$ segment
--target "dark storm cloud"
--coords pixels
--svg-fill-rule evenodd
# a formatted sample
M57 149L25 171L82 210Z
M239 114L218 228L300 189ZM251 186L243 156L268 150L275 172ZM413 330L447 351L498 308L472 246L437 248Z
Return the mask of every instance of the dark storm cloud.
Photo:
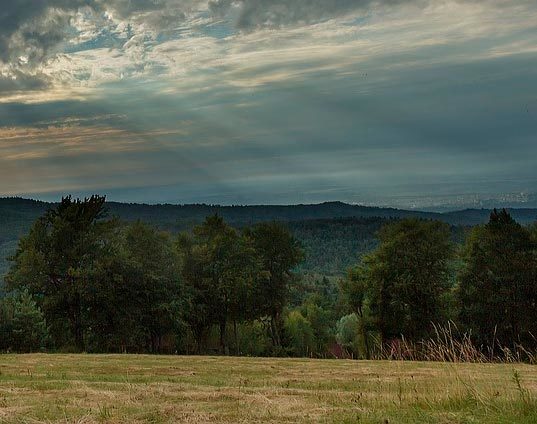
M0 96L22 92L43 90L49 87L49 78L43 75L28 75L18 71L13 71L11 75L7 76L0 76Z
M42 1L28 0L3 0L0 15L0 60L6 63L17 61L20 55L25 55L30 60L40 60L50 49L64 39L64 30L68 23L68 14L73 12L84 6L95 3L91 0L46 0Z
M148 22L156 27L171 23L170 21L178 22L185 18L185 11L190 9L200 2L196 0L37 0L2 0L0 15L0 62L17 65L21 56L30 64L38 63L63 42L68 40L76 34L76 30L71 26L73 16L80 10L84 8L99 15L105 12L110 12L122 19L127 19L137 14L147 12L152 12L156 14L147 17Z

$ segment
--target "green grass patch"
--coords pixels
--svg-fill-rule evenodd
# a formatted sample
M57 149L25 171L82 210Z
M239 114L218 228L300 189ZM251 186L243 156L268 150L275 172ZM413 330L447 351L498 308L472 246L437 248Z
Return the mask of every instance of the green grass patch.
M134 355L35 355L0 355L0 423L121 423L125 422L140 423L293 423L298 422L343 423L537 423L537 367L521 364L456 364L419 362L359 361L213 357L154 356Z

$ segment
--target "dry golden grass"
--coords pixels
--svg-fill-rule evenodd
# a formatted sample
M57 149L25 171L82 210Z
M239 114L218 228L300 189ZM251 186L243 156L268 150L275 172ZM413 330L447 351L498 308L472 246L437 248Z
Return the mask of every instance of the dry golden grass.
M411 423L418 422L441 423L537 423L537 367L519 364L455 364L423 362L357 361L329 360L122 355L39 355L0 355L0 422L5 423L192 423L293 423L297 422L346 423Z

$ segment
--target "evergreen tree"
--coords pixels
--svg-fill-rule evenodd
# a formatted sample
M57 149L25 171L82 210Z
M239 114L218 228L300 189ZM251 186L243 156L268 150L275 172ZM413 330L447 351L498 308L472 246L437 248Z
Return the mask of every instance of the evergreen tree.
M528 229L515 222L506 210L493 210L488 224L474 228L466 243L463 254L464 265L459 275L458 297L460 308L460 320L473 335L475 340L491 348L498 345L511 347L514 343L535 346L536 342L534 337L537 333L537 275L536 244Z
M8 288L26 290L40 300L40 305L48 322L56 328L55 334L57 344L74 343L77 350L81 351L85 349L84 333L87 326L84 318L86 294L90 283L88 275L91 271L96 259L100 256L111 221L103 221L105 197L95 196L82 200L73 200L70 196L64 198L57 207L46 212L34 225L29 234L20 241L16 254L12 259L13 265L6 278ZM65 331L68 337L62 337Z
M4 351L25 352L35 352L43 350L46 346L48 338L48 331L43 314L28 292L24 291L7 297L0 301L0 350Z

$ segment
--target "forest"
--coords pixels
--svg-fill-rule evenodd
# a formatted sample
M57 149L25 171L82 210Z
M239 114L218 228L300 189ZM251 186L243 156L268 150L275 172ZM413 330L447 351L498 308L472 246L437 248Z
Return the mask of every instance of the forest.
M281 222L270 220L232 225L217 211L206 216L201 222L179 232L166 230L141 220L125 221L111 214L104 197L94 196L83 200L66 197L51 207L45 208L17 244L5 278L5 294L0 302L0 350L7 352L104 352L201 354L372 358L395 354L419 359L428 358L434 343L448 336L451 343L469 343L477 354L492 358L516 354L523 360L533 361L537 330L537 226L518 223L507 210L492 210L487 223L470 227L456 226L424 216L322 218ZM340 242L326 244L327 233ZM11 229L23 232L23 226Z
M440 213L414 211L346 204L341 202L329 202L318 204L277 206L266 205L252 206L225 206L201 204L184 205L119 203L106 201L106 208L110 217L116 217L124 222L134 222L139 220L175 235L183 231L191 231L194 226L201 224L207 216L218 214L230 225L237 229L260 222L278 221L285 224L302 245L304 252L304 260L299 266L301 273L307 274L308 278L312 275L332 277L340 277L346 274L348 268L355 264L359 257L373 248L377 244L376 233L385 222L393 219L413 217L438 220L452 225L459 240L467 227L485 223L489 219L490 209L473 209ZM0 276L6 275L9 265L7 258L15 253L19 239L28 232L36 219L58 204L19 198L0 198ZM530 224L537 219L537 209L511 209L510 212L517 221L525 225Z

